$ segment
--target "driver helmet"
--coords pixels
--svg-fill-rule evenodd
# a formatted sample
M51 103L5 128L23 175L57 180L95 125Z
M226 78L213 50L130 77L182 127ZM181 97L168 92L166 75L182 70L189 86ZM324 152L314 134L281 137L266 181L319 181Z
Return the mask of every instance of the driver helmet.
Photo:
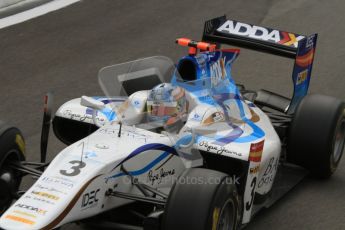
M173 86L169 83L163 83L158 85L150 91L147 103L147 109L150 121L162 121L168 125L175 123L182 115L186 113L187 109L187 101L185 95L185 90L182 88Z

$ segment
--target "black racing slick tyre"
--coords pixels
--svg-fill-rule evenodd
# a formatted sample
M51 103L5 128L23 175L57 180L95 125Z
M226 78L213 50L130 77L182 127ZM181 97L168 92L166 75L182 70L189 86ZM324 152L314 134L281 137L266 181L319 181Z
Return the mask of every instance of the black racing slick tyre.
M22 175L11 168L11 164L17 162L25 160L24 151L25 153L25 144L24 139L20 131L16 128L7 126L2 122L0 120L0 189L0 214L4 212L11 204L16 197L21 180Z
M223 173L206 169L197 168L193 169L187 169L179 178L173 187L168 199L163 218L163 230L235 230L239 229L241 214L239 210L241 210L237 190L235 185L231 180L229 176Z
M321 95L308 95L302 100L297 108L292 121L289 132L287 151L287 157L288 161L299 165L309 170L314 177L326 179L330 177L335 171L343 154L345 139L345 112L344 114L345 104L340 100L332 97Z

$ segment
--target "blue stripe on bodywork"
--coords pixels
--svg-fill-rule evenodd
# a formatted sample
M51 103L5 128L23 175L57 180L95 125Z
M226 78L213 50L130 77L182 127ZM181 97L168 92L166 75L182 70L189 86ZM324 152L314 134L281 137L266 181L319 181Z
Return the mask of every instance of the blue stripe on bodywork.
M161 155L151 162L146 166L143 168L139 170L131 171L129 171L129 174L133 176L137 176L145 173L152 169L153 167L163 160L168 156L171 154L168 152L163 152ZM119 173L112 176L107 179L113 178L112 179L126 175L125 173L121 172L119 172Z
M133 172L129 172L133 175L135 175L131 173L136 173L134 174L139 175L146 172L168 156L169 154L177 155L177 153L174 147L172 147L162 144L156 143L152 143L140 147L135 150L131 153L123 160L112 169L111 171L113 171L118 167L127 161L144 152L150 150L160 150L164 151L161 155L142 169ZM117 177L121 176L117 174L110 177L111 178Z
M218 94L214 95L214 98L218 104L219 105L220 105L223 110L224 115L226 119L227 123L233 130L228 134L222 137L217 138L214 142L214 144L220 145L224 145L233 142L240 143L244 143L254 141L261 138L265 135L264 131L256 125L249 119L245 116L245 114L243 106L241 97L237 94L228 93L224 93L222 94ZM227 112L227 109L224 103L224 102L229 99L233 99L236 103L240 113L241 119L254 130L253 131L252 133L246 136L240 137L243 133L242 129L236 125L230 122L230 118Z

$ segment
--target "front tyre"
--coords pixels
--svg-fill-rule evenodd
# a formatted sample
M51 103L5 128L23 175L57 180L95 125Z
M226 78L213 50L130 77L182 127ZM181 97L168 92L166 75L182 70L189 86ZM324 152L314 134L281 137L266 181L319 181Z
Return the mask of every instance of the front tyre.
M234 230L239 229L241 215L240 210L239 198L236 187L229 176L221 172L205 169L196 168L194 169L187 169L180 177L173 187L168 199L163 220L163 230Z
M301 102L297 108L289 132L287 160L306 168L315 176L319 178L329 178L335 171L340 161L343 154L345 139L345 115L344 111L345 107L344 103L338 99L332 97L321 95L307 95Z
M25 149L25 145L23 137L21 133L18 129L13 127L9 127L0 121L0 189L0 214L4 212L10 206L12 202L16 197L21 180L22 175L13 169L12 170L11 164L17 162L25 160L24 153Z

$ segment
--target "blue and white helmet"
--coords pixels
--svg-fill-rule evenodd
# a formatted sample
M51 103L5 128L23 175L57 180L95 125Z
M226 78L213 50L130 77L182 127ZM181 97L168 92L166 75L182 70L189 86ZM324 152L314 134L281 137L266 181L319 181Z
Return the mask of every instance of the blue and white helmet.
M186 103L185 92L183 88L173 86L169 83L162 83L153 88L150 93L148 97L147 104L147 110L149 115L149 119L152 121L162 120L167 123L172 118L176 117L182 113L186 111Z

